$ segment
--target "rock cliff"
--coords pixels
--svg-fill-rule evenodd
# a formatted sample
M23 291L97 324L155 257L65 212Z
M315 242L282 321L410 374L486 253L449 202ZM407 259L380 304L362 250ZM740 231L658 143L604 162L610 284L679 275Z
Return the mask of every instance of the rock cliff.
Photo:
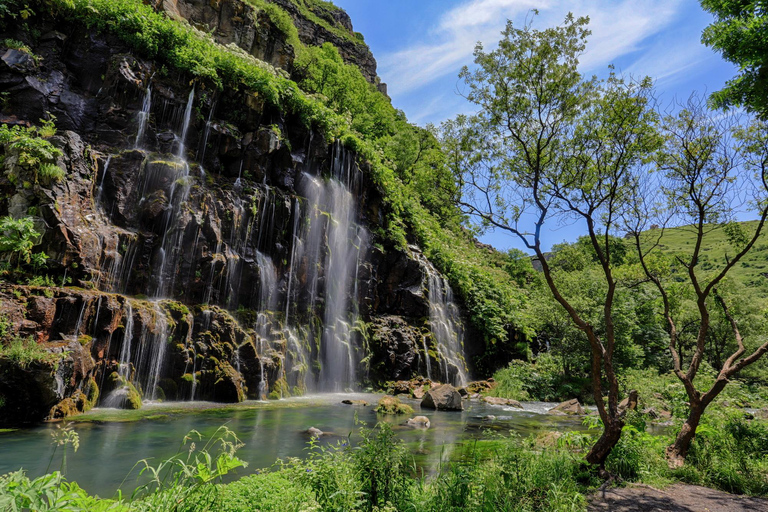
M58 132L47 139L60 153L55 164L66 173L63 181L46 183L16 179L18 162L7 147L0 182L0 214L32 218L43 235L36 248L48 254L44 286L7 283L0 290L1 312L13 336L31 339L55 357L25 366L0 357L0 423L22 423L80 412L96 404L135 407L143 400L210 400L226 402L283 397L309 390L346 390L422 374L436 380L457 382L467 373L461 350L461 313L451 299L449 286L414 245L406 250L393 248L377 235L382 219L382 197L356 155L292 115L270 106L261 96L243 89L217 89L141 58L117 39L76 24L38 26L39 38L10 27L0 39L24 41L24 50L0 42L0 116L6 125L29 126L53 118ZM276 67L290 70L294 52L281 31L260 11L241 1L159 0L157 8L183 18ZM368 80L375 81L375 62L365 44L351 42L326 26L353 33L348 17L342 11L325 11L323 25L305 17L294 1L274 0L292 15L304 45L332 41L347 60L360 66Z

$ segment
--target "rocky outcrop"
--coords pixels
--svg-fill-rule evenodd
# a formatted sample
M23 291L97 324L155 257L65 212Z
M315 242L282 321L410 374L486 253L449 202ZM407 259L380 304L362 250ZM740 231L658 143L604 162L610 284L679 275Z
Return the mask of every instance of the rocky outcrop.
M290 72L292 69L296 51L287 40L287 35L272 21L267 13L242 0L222 0L215 2L195 0L158 0L155 6L172 17L189 21L194 26L213 35L223 45L235 44L257 59Z
M584 410L578 400L579 399L572 399L561 403L556 406L548 411L549 414L558 415L583 415L585 414Z
M463 410L463 405L461 396L455 388L449 384L443 384L427 391L421 403L422 408L442 410L454 410L458 411Z
M292 71L295 51L287 40L287 35L270 18L268 13L242 0L220 0L213 2L198 0L157 0L155 5L173 17L189 20L192 25L212 34L222 44L235 44L258 59L290 72ZM377 84L377 64L370 50L360 36L354 32L350 17L341 9L329 9L324 6L310 4L304 13L294 0L264 0L274 4L288 13L297 29L300 41L305 45L318 46L328 42L336 46L345 61L358 67L369 82Z

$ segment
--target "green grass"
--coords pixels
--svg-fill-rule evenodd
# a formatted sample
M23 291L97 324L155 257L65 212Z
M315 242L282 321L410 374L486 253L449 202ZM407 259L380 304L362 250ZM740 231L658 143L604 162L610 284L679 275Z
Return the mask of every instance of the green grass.
M764 229L762 234L752 249L728 274L731 279L742 285L768 292L768 245L768 230ZM700 267L702 271L714 273L723 268L726 263L726 258L734 256L738 250L729 241L725 231L722 227L708 226L702 247ZM663 253L669 255L690 255L695 246L696 234L693 226L685 226L666 229L660 241L660 248ZM747 235L753 233L758 221L747 221L740 224ZM646 237L658 236L658 231L653 230L646 232Z
M31 337L27 338L23 338L16 336L4 345L0 345L0 357L14 362L24 369L34 363L54 364L64 357L64 353L52 353L36 343Z

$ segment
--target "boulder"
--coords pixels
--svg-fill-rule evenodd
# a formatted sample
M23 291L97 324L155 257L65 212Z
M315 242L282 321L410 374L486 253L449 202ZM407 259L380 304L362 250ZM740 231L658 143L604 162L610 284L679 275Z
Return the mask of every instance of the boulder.
M305 433L310 435L310 437L317 438L318 438L324 435L324 434L321 430L314 427L311 427L305 431Z
M572 399L561 403L549 411L548 410L549 414L560 415L584 415L585 413L581 405L577 399Z
M457 390L451 384L445 384L429 390L425 395L421 403L421 407L430 409L445 410L463 410L463 405L461 396Z
M516 400L497 397L484 396L483 399L486 403L493 405L505 406L509 406L521 409L523 408L522 404Z
M415 388L414 388L412 392L413 397L420 400L423 399L424 395L426 394L426 390L424 386L419 386Z
M423 416L417 416L407 420L406 424L413 427L418 428L428 429L430 426L430 421L427 417Z
M403 404L398 398L390 396L383 396L380 400L375 410L379 413L386 414L411 414L414 412L412 407L406 404Z
M346 399L341 401L341 403L347 405L353 405L366 407L370 404L366 401L364 400L352 400Z
M618 407L620 413L624 413L628 410L636 410L638 403L638 393L636 390L632 390L627 397L620 402Z

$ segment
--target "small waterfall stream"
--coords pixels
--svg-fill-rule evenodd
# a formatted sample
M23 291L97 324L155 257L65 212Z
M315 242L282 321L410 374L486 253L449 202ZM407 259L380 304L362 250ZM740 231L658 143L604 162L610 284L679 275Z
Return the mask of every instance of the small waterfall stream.
M453 292L446 278L439 274L430 264L428 268L428 285L430 308L430 327L436 342L438 354L445 378L452 380L452 385L461 386L468 382L466 366L463 353L463 326L456 320L461 318L460 312L453 299ZM456 368L455 375L451 368Z
M147 87L141 110L138 114L138 118L139 124L136 139L134 144L134 148L139 148L144 138L150 115L152 102L152 93L151 84L147 86Z

